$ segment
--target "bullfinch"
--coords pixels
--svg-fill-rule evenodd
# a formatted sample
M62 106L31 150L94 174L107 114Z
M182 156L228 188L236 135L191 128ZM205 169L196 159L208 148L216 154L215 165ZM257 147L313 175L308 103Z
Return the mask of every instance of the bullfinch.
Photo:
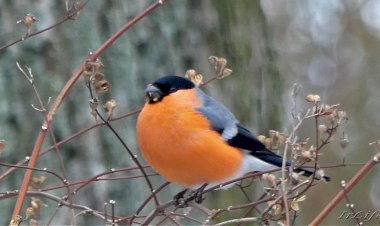
M167 76L159 79L145 89L147 101L139 115L137 122L137 138L142 153L146 161L161 175L169 181L187 188L194 190L206 185L213 186L244 176L248 172L278 169L282 166L282 157L268 150L249 130L242 126L232 113L222 104L206 94L191 81L183 77L173 76ZM303 172L303 176L310 176L315 173L311 170L300 168L294 168L295 172ZM325 181L329 181L330 177L324 176ZM316 179L322 179L317 174Z

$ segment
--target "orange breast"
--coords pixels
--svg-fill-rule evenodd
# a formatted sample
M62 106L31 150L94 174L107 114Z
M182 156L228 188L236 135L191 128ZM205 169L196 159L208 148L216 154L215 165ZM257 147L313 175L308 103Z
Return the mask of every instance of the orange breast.
M243 155L240 150L230 146L223 140L218 133L210 129L210 124L206 118L200 113L194 109L202 104L196 97L195 89L189 90L180 90L164 98L161 102L154 104L146 104L139 116L137 123L137 132L140 148L145 159L154 169L169 181L188 187L199 185L205 183L221 182L234 175L240 169L243 159Z

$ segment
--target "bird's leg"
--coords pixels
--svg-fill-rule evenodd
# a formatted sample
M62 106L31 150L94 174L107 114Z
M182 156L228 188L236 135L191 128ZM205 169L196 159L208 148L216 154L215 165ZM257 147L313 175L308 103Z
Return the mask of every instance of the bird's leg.
M204 199L205 201L205 198L203 196L203 192L205 188L206 188L208 184L206 183L204 184L191 194L191 196L186 199L186 203L187 202L194 200L194 201L199 204L203 202Z
M174 197L175 206L181 208L187 207L188 202L193 201L193 200L197 203L199 204L203 202L205 199L203 196L203 192L205 188L206 188L208 184L206 183L194 191L191 191L191 193L185 196L186 192L190 189L185 189L182 191L176 194Z
M185 193L189 190L187 189L185 189L175 195L173 198L176 206L179 207L186 207L187 205L187 199L184 198Z

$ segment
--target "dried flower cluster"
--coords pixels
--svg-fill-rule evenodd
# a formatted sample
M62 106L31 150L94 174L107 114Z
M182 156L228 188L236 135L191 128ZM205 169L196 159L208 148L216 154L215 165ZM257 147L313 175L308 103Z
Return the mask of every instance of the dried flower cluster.
M23 18L17 21L17 24L21 24L19 23L25 24L23 25L27 28L27 32L26 35L22 38L25 39L29 37L32 26L37 22L39 22L39 18L38 20L33 14L26 14Z
M265 135L260 135L257 137L259 141L263 143L266 147L267 148L271 150L277 150L286 142L287 138L287 137L284 133L280 133L279 131L274 130L270 130L269 133L269 137L263 136Z
M318 156L322 155L321 151L324 146L333 140L334 136L338 132L338 128L347 121L347 113L339 109L339 104L331 105L321 104L321 99L320 95L310 94L305 97L307 102L311 103L312 105L305 115L297 118L298 122L291 134L285 134L275 130L269 130L269 136L260 135L256 138L263 143L270 150L275 151L279 151L283 150L291 156L287 161L292 163L293 167L305 166L306 163L311 163L318 178L325 176L323 169L319 168ZM267 202L267 207L262 216L263 222L277 221L280 224L285 224L285 220L286 210L298 212L301 209L299 203L305 200L307 196L299 189L307 189L318 181L302 176L303 172L294 172L291 167L285 174L285 178L276 176L274 173L263 173L262 178L267 196L272 197L277 197L277 199ZM317 140L314 140L309 137L300 140L296 134L299 128L305 120L314 120L316 123L315 131ZM349 143L347 135L343 132L342 138L338 141L341 147L346 148ZM287 199L287 209L285 206L284 199L280 197L284 194L285 190L287 197L293 197ZM373 142L372 145L380 147L380 143ZM284 150L290 150L287 152Z
M95 86L95 92L97 93L101 93L108 92L112 86L111 85L105 78L105 76L102 71L103 71L104 67L103 63L98 59L96 61L92 62L88 61L87 63L86 61L85 71L84 69L83 75L86 81L89 81L94 88Z
M202 74L198 73L196 70L192 69L187 70L185 74L185 77L192 81L196 86L199 86L204 85L209 82L215 79L222 79L231 75L233 71L229 68L227 68L227 64L228 62L225 58L221 57L214 56L210 56L208 59L210 63L214 70L215 74L211 79L205 82L204 83L204 78Z
M25 213L25 217L23 221L29 221L29 225L39 225L39 221L42 207L47 207L47 206L42 200L36 197L32 196L31 199L29 207L26 208ZM29 190L38 191L46 180L47 178L44 176L34 176L36 177L32 177L28 191Z
M65 5L67 14L70 19L75 20L79 17L79 15L84 6L80 1L74 1L69 9L69 1L67 0L65 0Z
M218 79L222 79L230 75L231 75L232 71L230 68L227 68L227 64L228 62L225 58L213 56L210 56L208 59L212 66L214 66L214 69L216 73L216 78Z
M198 74L194 69L190 69L186 71L185 77L192 81L196 86L199 86L203 84L203 76L202 74Z
M102 62L98 59L92 62L87 60L85 68L82 74L87 83L90 90L95 89L95 94L106 93L111 89L112 85L106 80L103 72L104 66ZM109 118L112 116L113 112L117 105L116 100L112 99L108 100L104 106L104 108ZM99 104L99 100L97 96L94 96L89 103L91 111L91 115L97 120L97 111ZM92 91L90 96L93 96Z

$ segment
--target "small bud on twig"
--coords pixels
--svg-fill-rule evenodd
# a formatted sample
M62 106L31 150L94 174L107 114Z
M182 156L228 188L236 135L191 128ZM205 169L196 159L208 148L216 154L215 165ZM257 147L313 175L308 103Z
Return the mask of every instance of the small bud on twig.
M27 32L26 35L22 38L24 39L28 38L30 34L31 29L34 23L39 22L39 21L34 15L30 14L26 14L23 18L17 21L17 24L21 23L25 25L24 26L27 28Z
M316 104L320 102L320 97L321 96L317 95L310 94L306 96L306 101Z
M231 75L232 71L231 69L226 67L228 62L225 58L213 56L211 56L208 58L212 66L213 64L214 68L214 69L217 75L216 76L217 79L222 79L230 75Z
M105 105L104 107L109 117L111 117L113 113L113 110L117 107L117 103L116 100L112 99L110 100L108 100Z

